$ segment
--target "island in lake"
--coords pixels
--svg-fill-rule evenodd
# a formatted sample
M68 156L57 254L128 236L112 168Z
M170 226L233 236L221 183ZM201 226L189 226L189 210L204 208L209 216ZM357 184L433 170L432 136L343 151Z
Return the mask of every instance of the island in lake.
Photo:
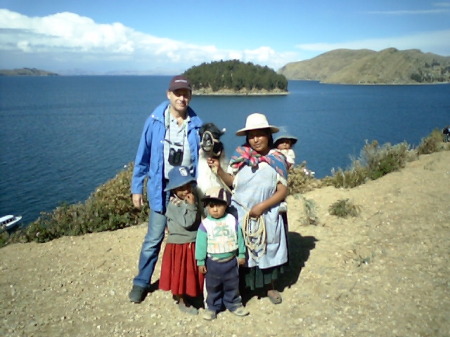
M189 68L184 74L191 82L194 95L277 95L284 95L288 94L288 80L284 75L276 73L274 70L266 66L261 66L250 63L246 63L236 60L230 60L228 61L220 61L203 64Z
M0 76L60 76L56 73L55 73L47 71L34 68L19 68L21 69L4 70L0 70Z

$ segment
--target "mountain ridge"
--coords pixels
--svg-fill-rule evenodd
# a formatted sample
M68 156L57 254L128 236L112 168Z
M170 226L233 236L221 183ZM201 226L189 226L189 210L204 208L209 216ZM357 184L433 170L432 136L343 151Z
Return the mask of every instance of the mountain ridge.
M277 71L289 80L312 80L324 83L345 84L427 84L450 83L450 58L431 53L424 53L417 49L401 50L394 48L388 48L378 52L367 49L354 50L350 49L338 49L327 52L308 60L288 63Z

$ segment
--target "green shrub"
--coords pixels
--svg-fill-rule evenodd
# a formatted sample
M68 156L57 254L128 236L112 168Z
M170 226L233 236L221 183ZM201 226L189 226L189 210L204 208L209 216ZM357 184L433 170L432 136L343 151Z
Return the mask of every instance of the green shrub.
M338 171L332 170L332 177L324 177L324 184L333 186L339 188L352 188L365 183L368 179L367 167L362 166L359 160L354 160L351 167L347 170L343 170L339 168Z
M7 232L5 231L0 233L0 247L2 247L6 245L9 241L9 236Z
M320 180L319 180L314 177L314 172L306 168L306 162L304 161L299 165L294 167L289 171L288 180L288 184L289 194L305 193L321 186Z
M136 209L132 204L130 192L130 188L132 169L132 163L125 169L110 180L96 189L84 203L78 203L70 205L66 204L62 204L53 211L48 213L43 211L40 217L23 230L17 232L10 237L10 242L26 242L31 241L46 242L62 236L73 236L82 235L88 233L119 229L139 224L148 220L148 207L144 207L140 210Z
M421 142L417 148L416 150L418 155L425 154L429 154L447 149L449 149L448 148L444 142L443 144L443 136L441 130L435 129L434 129L431 134L424 138L422 138Z
M362 184L368 181L377 179L391 172L396 171L405 166L406 162L410 158L409 145L405 142L393 146L387 143L380 147L376 140L371 143L366 143L361 152L359 159L353 159L351 167L346 171L339 169L333 172L332 177L324 179L325 183L337 187L352 188Z
M409 145L405 142L400 143L392 146L388 142L382 146L379 146L377 141L373 141L372 143L366 143L362 151L362 157L366 164L368 177L373 180L377 179L391 172L393 172L405 167L406 162L408 157Z
M319 223L319 218L318 220L316 209L317 209L316 204L313 199L304 199L304 207L306 218L305 220L307 225L318 225Z
M356 205L355 205L347 199L341 199L330 205L329 210L329 214L344 218L350 217L348 216L354 217L358 216L360 212L360 207Z

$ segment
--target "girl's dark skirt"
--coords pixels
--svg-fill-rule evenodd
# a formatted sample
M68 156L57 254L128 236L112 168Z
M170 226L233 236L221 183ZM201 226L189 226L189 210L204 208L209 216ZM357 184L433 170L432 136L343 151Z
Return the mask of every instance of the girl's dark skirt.
M280 278L281 274L283 274L285 270L284 265L280 265L282 266L278 266L266 269L261 269L258 267L246 268L242 268L243 278L244 283L246 288L249 288L250 290L263 289L267 286L271 285L273 281L274 282Z

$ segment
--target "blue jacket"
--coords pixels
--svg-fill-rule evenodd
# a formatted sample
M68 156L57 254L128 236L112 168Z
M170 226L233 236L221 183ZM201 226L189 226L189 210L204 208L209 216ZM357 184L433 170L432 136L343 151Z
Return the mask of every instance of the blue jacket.
M132 194L143 194L144 179L148 176L147 189L150 208L154 211L161 212L165 212L166 207L165 202L166 199L164 190L165 186L164 171L164 149L165 125L164 112L169 105L169 101L165 101L158 106L146 120L135 159L131 188ZM191 154L191 159L194 170L194 176L197 176L197 171L198 157L200 145L199 129L203 122L189 106L187 112L190 119L187 136Z

